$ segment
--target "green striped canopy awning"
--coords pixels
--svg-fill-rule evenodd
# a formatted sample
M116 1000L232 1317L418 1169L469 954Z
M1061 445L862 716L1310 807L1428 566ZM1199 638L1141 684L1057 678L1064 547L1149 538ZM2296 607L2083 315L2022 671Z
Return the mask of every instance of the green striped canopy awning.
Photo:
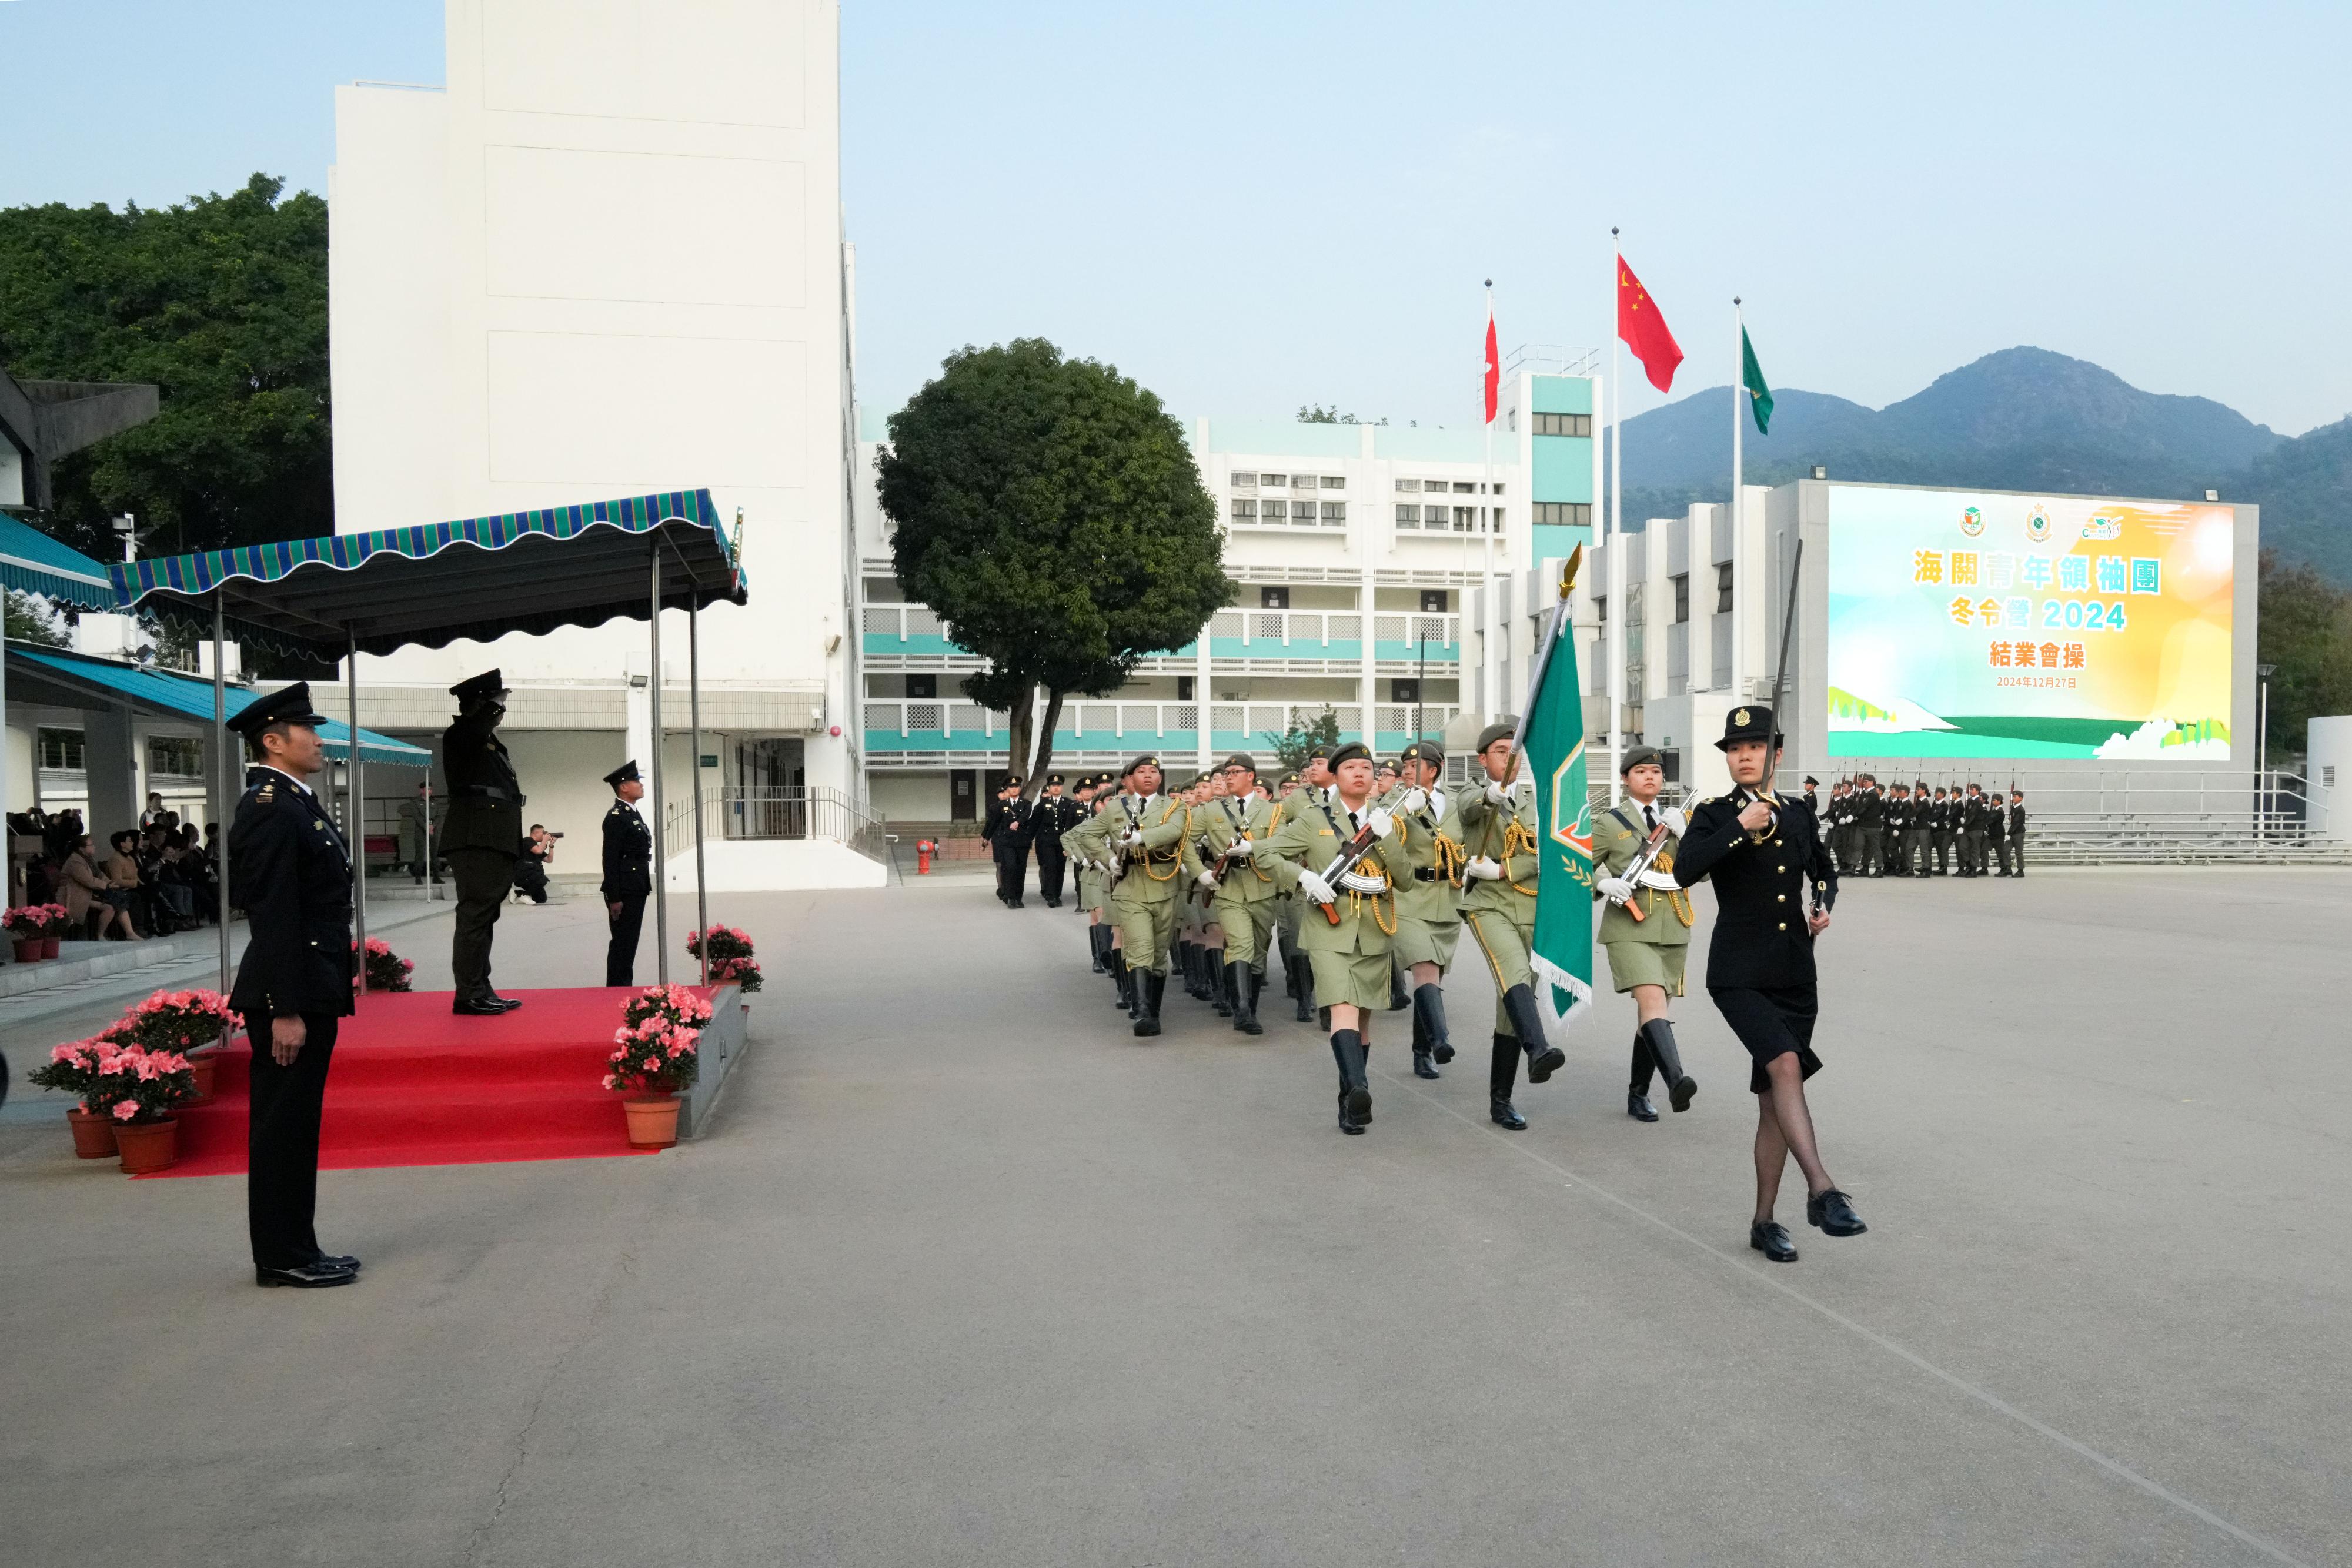
M339 659L354 642L361 652L385 654L405 646L442 647L448 643L649 616L651 557L661 551L665 609L746 601L747 581L708 490L695 488L385 530L280 542L110 565L117 609L163 612L209 629L217 600L235 638L325 661Z
M0 584L9 589L42 595L80 610L101 611L115 607L114 589L106 566L56 540L16 517L0 512Z

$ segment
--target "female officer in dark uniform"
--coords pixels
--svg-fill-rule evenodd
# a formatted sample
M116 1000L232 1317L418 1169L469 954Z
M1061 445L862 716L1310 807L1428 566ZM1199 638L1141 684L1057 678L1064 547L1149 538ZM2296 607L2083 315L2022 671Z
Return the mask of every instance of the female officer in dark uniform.
M1853 1236L1867 1229L1821 1163L1802 1084L1822 1065L1811 1044L1818 1007L1812 942L1829 925L1838 879L1811 810L1801 799L1777 796L1768 785L1782 740L1770 708L1750 705L1732 711L1720 741L1734 783L1728 794L1703 801L1692 814L1673 872L1684 888L1712 877L1718 905L1706 982L1718 1010L1751 1055L1751 1086L1759 1112L1755 1147L1757 1201L1749 1244L1774 1261L1794 1261L1799 1254L1786 1229L1773 1219L1773 1207L1786 1162L1792 1155L1807 1179L1807 1220L1831 1236Z

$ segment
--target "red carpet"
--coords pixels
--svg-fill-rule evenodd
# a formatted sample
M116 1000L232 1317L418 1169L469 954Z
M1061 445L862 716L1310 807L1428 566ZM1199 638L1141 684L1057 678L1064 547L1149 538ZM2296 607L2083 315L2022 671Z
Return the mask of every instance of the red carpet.
M499 1019L452 1016L450 992L369 994L340 1029L324 1102L320 1166L332 1169L592 1157L649 1152L628 1148L619 1096L600 1087L628 988L513 991L527 1005ZM247 1168L248 1050L239 1041L225 1053L212 1103L180 1112L179 1163L158 1176L188 1176L241 1173Z

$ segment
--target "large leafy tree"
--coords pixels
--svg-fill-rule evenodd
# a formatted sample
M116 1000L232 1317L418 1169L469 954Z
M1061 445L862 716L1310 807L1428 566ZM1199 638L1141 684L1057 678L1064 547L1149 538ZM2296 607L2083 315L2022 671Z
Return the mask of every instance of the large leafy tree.
M2288 563L2266 549L2261 558L2257 661L2272 664L2268 740L2273 765L2281 766L2305 747L2308 720L2314 716L2352 712L2352 593L2307 565Z
M327 314L328 216L324 201L305 192L280 200L283 181L256 173L242 189L164 208L46 205L0 210L0 361L19 378L147 382L161 387L159 416L61 463L50 531L101 559L115 553L106 519L125 510L137 514L151 549L180 551L332 532Z
M1180 427L1154 395L1106 364L1066 359L1051 342L1034 339L956 352L889 423L889 444L878 459L880 503L894 525L893 560L899 583L949 622L958 644L989 659L990 669L961 683L966 696L1012 715L1009 762L1033 793L1051 760L1054 732L1066 695L1110 694L1125 683L1141 656L1189 643L1235 590L1223 570L1216 513ZM1032 697L1042 688L1045 715L1032 735Z

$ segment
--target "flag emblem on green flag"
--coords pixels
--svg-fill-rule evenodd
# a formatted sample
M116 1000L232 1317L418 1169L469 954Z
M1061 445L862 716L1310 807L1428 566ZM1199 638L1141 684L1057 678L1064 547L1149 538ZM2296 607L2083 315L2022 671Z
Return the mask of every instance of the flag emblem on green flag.
M1581 691L1573 636L1558 632L1528 704L1524 756L1537 788L1538 819L1542 827L1541 864L1530 955L1538 1001L1549 1034L1556 1044L1591 1010L1594 942L1593 853Z
M1759 434L1769 434L1769 423L1774 405L1773 396L1766 382L1744 325L1741 329L1743 358L1742 382L1751 402L1751 409Z

